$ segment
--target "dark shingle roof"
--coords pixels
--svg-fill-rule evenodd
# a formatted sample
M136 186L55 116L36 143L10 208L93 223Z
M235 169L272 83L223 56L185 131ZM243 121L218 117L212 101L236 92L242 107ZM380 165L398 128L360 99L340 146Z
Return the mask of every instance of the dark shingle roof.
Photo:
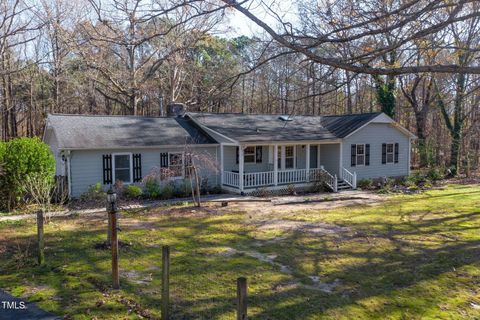
M166 145L203 144L216 143L211 137L202 130L190 119L178 118L147 117L125 116L96 116L74 115L48 115L48 125L54 129L60 148L81 149L116 148L133 147L146 147Z
M210 113L189 113L197 122L223 135L240 142L271 141L290 141L311 140L334 139L336 137L321 125L320 117L304 116L296 116L290 121L284 121L280 119L280 115L260 115L246 114L224 113L220 114Z
M240 142L273 141L324 140L342 138L361 127L381 113L356 114L341 116L293 116L290 121L285 121L280 119L281 115L259 115L227 113L218 114L212 113L189 113L197 122L223 135Z
M58 142L58 147L66 149L109 149L131 147L147 147L167 145L202 144L218 143L203 129L196 122L222 135L239 142L295 141L310 140L327 140L343 138L361 127L382 113L373 113L332 116L297 116L289 117L287 121L282 120L280 115L261 115L226 113L189 113L184 117L147 117L125 116L48 115L48 125L52 127L55 132Z
M321 121L322 125L326 128L338 138L343 138L347 136L351 133L358 129L381 114L381 111L376 113L372 113L354 114L346 115L326 116L322 116Z

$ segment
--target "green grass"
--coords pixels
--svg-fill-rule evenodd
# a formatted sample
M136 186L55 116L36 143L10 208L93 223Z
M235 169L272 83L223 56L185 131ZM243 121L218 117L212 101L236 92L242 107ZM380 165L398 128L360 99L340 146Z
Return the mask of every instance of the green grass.
M199 209L180 206L125 213L120 217L120 239L132 244L120 251L121 291L110 291L110 252L93 248L96 243L103 241L105 224L104 219L75 217L68 219L55 219L46 225L46 267L35 266L35 225L33 220L0 224L0 287L10 290L14 295L26 297L46 310L77 319L137 319L140 315L160 318L161 266L161 245L171 245L171 297L173 319L233 319L235 315L235 279L240 276L247 276L249 285L249 317L253 319L451 319L480 318L480 187L452 185L447 188L409 196L393 196L377 206L354 206L318 211L307 210L266 214L262 218L330 223L349 228L348 233L323 235L299 231L265 230L257 228L258 214L215 206ZM275 262L288 267L292 272L287 273L279 267L241 253L225 254L228 248L277 256ZM313 284L309 276L319 276L322 282L339 284L331 294L303 286ZM146 278L144 283L135 282Z

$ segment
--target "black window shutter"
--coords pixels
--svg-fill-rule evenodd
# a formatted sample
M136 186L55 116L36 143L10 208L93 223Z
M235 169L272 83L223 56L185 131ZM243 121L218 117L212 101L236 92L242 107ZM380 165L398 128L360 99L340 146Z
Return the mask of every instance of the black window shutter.
M356 144L352 144L351 147L351 165L352 167L356 166Z
M104 185L108 184L112 184L112 155L110 154L107 154L103 155L103 183Z
M141 181L142 177L141 155L142 154L133 154L133 181L136 182Z
M160 156L160 167L163 168L168 168L168 153L161 153Z
M236 164L239 164L239 147L236 147Z
M256 149L256 161L257 163L261 163L262 161L262 148L264 147L260 146L257 146Z
M386 143L383 143L382 146L382 164L386 164Z
M399 162L399 144L397 143L395 143L394 150L395 154L394 155L394 162L397 163Z
M370 165L370 144L366 144L365 147L365 165L368 166Z

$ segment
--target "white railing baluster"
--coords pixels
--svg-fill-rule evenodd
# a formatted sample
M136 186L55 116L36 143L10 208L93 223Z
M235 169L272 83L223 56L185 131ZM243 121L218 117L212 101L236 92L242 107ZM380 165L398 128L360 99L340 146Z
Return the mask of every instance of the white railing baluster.
M345 168L342 168L342 176L343 180L353 188L356 188L356 173L352 173Z

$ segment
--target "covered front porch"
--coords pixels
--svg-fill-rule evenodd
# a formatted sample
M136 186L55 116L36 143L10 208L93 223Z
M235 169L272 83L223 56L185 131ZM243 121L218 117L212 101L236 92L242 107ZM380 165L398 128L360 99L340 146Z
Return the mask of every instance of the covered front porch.
M318 182L323 182L334 192L338 191L338 181L345 181L351 188L356 188L356 176L342 167L342 150L340 142L330 143L287 143L226 145L221 145L220 149L222 186L226 189L235 192L241 192L259 188L273 189L279 186L292 185L307 185Z

